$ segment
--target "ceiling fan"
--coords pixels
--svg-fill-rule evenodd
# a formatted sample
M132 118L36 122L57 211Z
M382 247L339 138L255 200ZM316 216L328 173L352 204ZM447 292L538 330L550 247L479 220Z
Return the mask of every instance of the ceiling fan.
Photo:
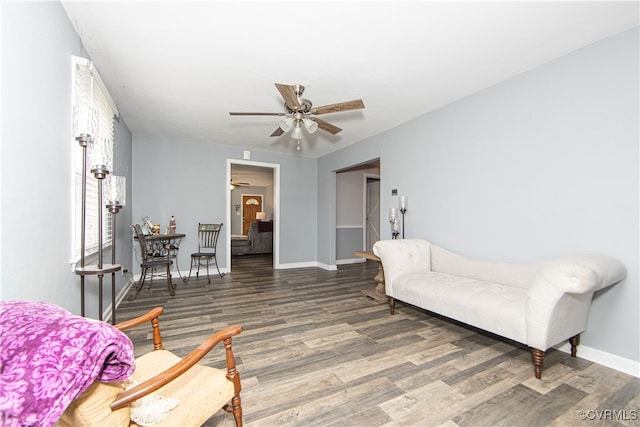
M290 85L275 83L277 89L285 101L284 105L286 112L277 113L255 112L230 112L229 114L233 116L286 116L280 122L279 126L270 136L279 136L291 130L291 138L298 140L298 145L297 149L300 150L300 141L303 135L303 128L309 133L313 133L319 128L333 135L339 133L342 129L322 119L312 116L347 111L365 108L363 101L360 99L317 107L312 107L311 101L302 97L305 87L299 84L294 85Z
M236 188L237 187L245 186L249 186L252 184L245 182L234 182L233 179L230 182L230 190L232 190Z

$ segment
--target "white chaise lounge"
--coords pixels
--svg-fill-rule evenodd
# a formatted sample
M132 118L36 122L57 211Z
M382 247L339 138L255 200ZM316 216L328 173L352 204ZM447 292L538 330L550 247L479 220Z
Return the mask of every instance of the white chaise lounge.
M531 348L536 378L540 379L545 350L568 339L571 344L571 354L575 357L580 334L586 329L588 313L594 292L620 282L626 276L626 269L617 259L600 255L580 255L539 263L523 264L480 261L457 255L421 239L379 240L372 250L381 260L384 270L385 286L392 314L397 300L410 304L527 345Z

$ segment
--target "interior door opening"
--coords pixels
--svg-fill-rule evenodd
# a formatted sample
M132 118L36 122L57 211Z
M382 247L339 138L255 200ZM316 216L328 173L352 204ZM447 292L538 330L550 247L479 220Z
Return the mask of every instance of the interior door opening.
M227 271L233 271L233 252L238 253L238 248L232 252L233 241L242 238L247 238L252 223L262 219L272 222L271 266L277 269L279 265L279 213L280 209L279 190L279 181L280 165L252 161L227 159L227 180L225 184L228 188L226 208L227 212L226 218L226 255ZM246 266L248 262L242 261L241 265Z
M340 170L335 172L335 261L337 265L362 262L362 258L356 256L354 252L372 250L374 244L380 237L380 159L375 159Z

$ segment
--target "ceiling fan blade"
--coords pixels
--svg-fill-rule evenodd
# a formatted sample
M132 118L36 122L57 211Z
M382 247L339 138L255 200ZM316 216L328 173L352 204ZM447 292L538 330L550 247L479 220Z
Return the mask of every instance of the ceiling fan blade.
M282 134L285 132L279 127L270 135L271 137L283 135Z
M363 101L359 99L340 103L333 104L312 108L310 111L311 114L324 114L338 112L346 111L365 108Z
M314 117L310 117L309 119L317 123L319 128L329 133L334 135L342 131L342 129L330 123L318 118Z
M232 116L283 116L286 114L284 113L275 113L255 112L230 112L229 114Z
M295 86L275 83L275 85L278 90L288 106L293 109L297 109L301 107L296 93Z

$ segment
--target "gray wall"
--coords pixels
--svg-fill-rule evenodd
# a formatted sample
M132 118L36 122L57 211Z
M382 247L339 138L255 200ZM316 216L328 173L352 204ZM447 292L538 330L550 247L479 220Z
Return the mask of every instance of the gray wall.
M229 178L227 174L227 159L239 160L243 158L243 149L219 144L200 144L191 142L140 137L134 137L133 148L133 200L133 222L140 222L145 215L160 224L163 230L172 214L176 217L178 232L187 234L180 248L178 263L181 270L189 269L190 253L197 250L196 230L198 222L224 222L226 217L226 197L229 190ZM293 155L289 156L276 155L272 152L252 150L252 161L275 164L280 164L280 263L316 262L317 256L317 235L315 227L317 215L316 195L317 179L316 160ZM218 242L218 258L221 268L227 268L226 250L228 227Z
M80 281L73 271L71 263L71 213L72 183L71 167L72 151L81 148L72 142L71 91L71 55L86 56L79 39L60 4L56 2L2 2L2 123L0 260L0 299L40 300L55 303L76 313L80 312ZM130 178L131 160L131 136L123 120L116 124L116 141L115 172ZM88 317L98 317L97 288L95 278L87 280L86 313ZM124 247L117 250L117 261L131 258L131 249ZM127 206L118 216L121 225L130 222L130 210ZM119 274L117 278L117 293L123 287L127 277ZM104 294L106 308L110 299L110 276ZM120 240L127 229L118 225L117 235ZM105 252L105 259L110 260L110 252Z
M409 197L406 236L424 238L458 253L483 259L520 262L534 261L581 253L600 253L616 257L626 265L629 274L622 283L597 295L591 310L588 327L581 340L586 346L635 361L639 361L639 205L638 32L636 28L587 47L344 150L319 159L319 235L331 235L336 170L381 156L381 213L398 204L397 197L390 196L392 187ZM331 247L336 242L319 241L319 259L329 264L333 262ZM390 238L389 227L382 227L383 237Z

